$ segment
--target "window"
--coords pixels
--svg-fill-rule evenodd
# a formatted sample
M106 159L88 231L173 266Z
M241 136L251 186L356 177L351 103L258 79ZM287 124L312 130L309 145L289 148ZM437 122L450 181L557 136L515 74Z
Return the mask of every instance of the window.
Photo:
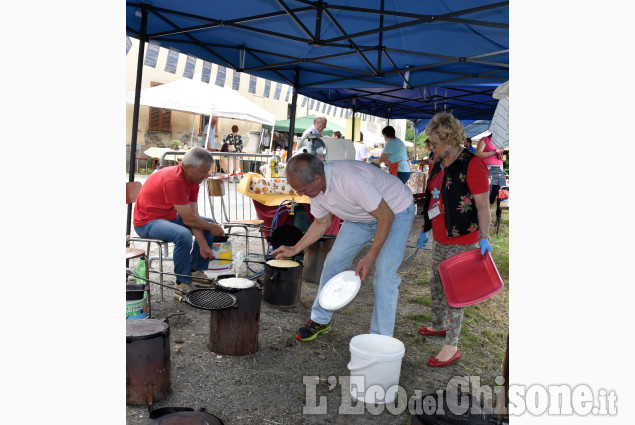
M167 109L149 107L149 131L156 131L171 132L171 110ZM149 86L153 87L163 84L156 82L151 82Z

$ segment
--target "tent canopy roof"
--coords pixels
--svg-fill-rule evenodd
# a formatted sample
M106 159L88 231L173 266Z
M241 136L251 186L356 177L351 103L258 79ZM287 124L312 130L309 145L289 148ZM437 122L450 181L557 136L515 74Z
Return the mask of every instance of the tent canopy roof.
M183 2L168 0L129 1L126 5L127 34L145 41L157 42L161 45L235 70L296 87L298 93L330 103L330 93L315 90L332 89L352 89L334 98L344 107L351 108L352 97L361 98L353 107L361 112L389 118L416 118L416 107L431 115L436 108L425 101L437 90L438 96L453 98L452 92L445 96L444 89L458 86L489 85L495 87L508 80L508 37L509 7L507 1L483 0L392 0L360 2L349 0L312 1L308 0L280 0L273 2L246 0L231 2L216 0L190 0ZM456 106L457 116L472 114L470 119L489 119L488 110L479 111L474 102L467 105L447 103L448 108ZM362 95L375 89L398 91L383 94L374 111L367 105L372 100ZM407 96L399 91L403 86L412 92ZM144 14L147 14L147 27L143 29ZM385 102L401 106L389 109ZM405 104L400 97L407 97L411 101Z
M303 133L308 128L312 127L316 115L308 115L301 117L296 117L294 127L294 133ZM333 131L340 131L343 135L345 129L331 121L327 118L327 126L322 132L323 135L332 137ZM285 120L277 120L275 123L275 131L289 132L290 119ZM271 125L263 125L263 128L267 129L271 129Z
M190 79L186 78L141 90L140 105L162 108L204 115L210 115L270 124L275 123L275 115L256 105L240 94L233 90L202 82L199 74ZM126 96L126 103L134 103L135 91L129 91Z

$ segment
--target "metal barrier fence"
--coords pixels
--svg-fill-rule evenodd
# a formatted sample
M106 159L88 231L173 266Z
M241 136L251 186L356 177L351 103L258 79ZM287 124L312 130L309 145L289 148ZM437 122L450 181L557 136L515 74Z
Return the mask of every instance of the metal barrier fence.
M245 174L249 172L261 173L261 166L268 165L275 154L238 153L220 152L211 152L213 160L212 168L210 172L210 179L222 180L224 188L224 195L209 196L209 186L206 180L204 190L214 219L217 221L258 220L252 199L238 192L237 187Z

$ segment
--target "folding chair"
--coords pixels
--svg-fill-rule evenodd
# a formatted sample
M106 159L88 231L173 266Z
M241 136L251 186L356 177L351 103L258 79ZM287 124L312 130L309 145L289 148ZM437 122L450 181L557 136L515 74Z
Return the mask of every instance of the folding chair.
M225 193L225 187L222 180L210 178L206 180L208 199L213 220L223 227L228 229L228 234L231 234L232 228L237 227L245 230L246 255L249 256L249 229L255 229L260 233L263 255L265 255L266 251L262 225L263 227L264 220L230 220L224 200ZM215 217L214 208L214 199L218 199L220 201L221 209L221 220L219 220Z
M173 259L169 255L168 246L170 242L159 239L135 237L127 236L126 244L127 260L130 251L130 255L138 255L140 250L129 247L130 242L138 242L147 243L146 251L141 250L146 258L146 279L153 262L157 260L157 257L150 257L150 252L151 244L155 243L158 247L159 257L158 256L159 265L159 271L163 273L163 262L164 260L168 261ZM126 182L126 204L130 204L135 203L142 186L140 182ZM159 283L163 284L163 274L160 274ZM161 294L161 298L163 301L163 286L160 287Z

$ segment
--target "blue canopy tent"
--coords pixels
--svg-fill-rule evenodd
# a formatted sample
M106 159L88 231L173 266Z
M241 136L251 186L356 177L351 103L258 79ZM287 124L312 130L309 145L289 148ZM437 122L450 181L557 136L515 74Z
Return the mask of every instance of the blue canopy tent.
M490 120L460 120L463 125L465 129L466 137L471 138L489 129L490 125ZM426 126L430 120L426 119L424 120L420 120L416 122L415 132L418 133L425 131Z
M191 0L179 2L172 0L143 0L126 2L126 34L140 40L136 94L140 92L145 44L151 41L186 54L242 72L294 86L290 127L294 129L295 111L298 93L332 104L386 118L427 118L436 111L448 111L466 119L491 119L496 103L489 91L509 79L508 1L486 0L372 0L361 2L353 0L279 0L275 1L247 0L232 2L217 0ZM134 164L138 117L138 102L135 102L131 147L131 164ZM130 166L130 179L134 179L134 167Z

